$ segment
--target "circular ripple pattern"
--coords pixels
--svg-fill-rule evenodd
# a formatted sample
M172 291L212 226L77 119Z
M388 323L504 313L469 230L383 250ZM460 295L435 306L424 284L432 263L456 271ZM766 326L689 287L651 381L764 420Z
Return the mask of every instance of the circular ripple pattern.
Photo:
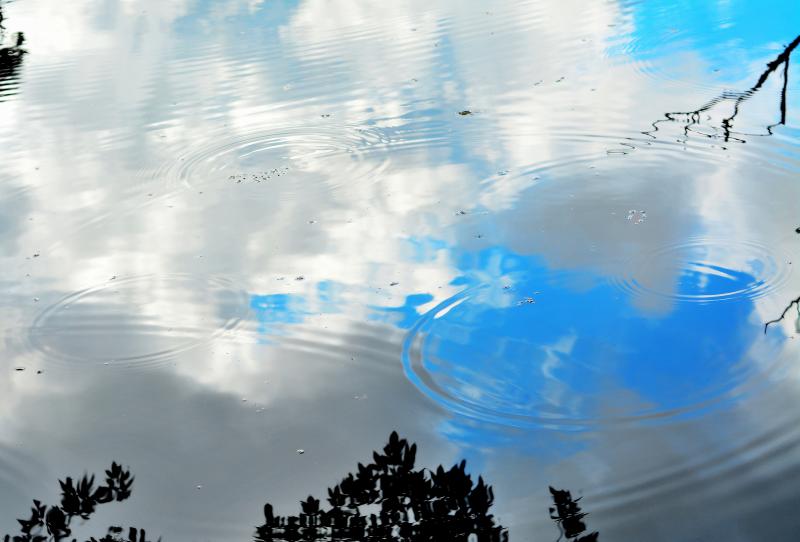
M635 296L654 296L682 302L697 302L704 303L758 298L766 295L783 285L791 274L787 257L777 257L766 246L753 242L719 239L696 238L687 242L665 247L643 257L627 266L631 273L614 281L617 286Z
M320 177L334 189L337 184L354 182L367 178L373 178L388 165L387 146L389 142L380 131L369 127L357 127L348 125L304 126L278 128L229 137L223 136L172 162L156 174L159 178L166 178L168 183L181 185L192 190L227 187L246 190L249 196L274 196L274 190L269 190L275 183L290 184L294 191L301 192L319 184Z
M666 310L639 307L631 296L623 295L603 278L588 273L554 272L532 261L511 286L484 284L467 290L435 307L414 325L404 343L403 362L407 377L423 392L450 411L494 423L519 427L583 428L610 423L654 422L667 418L691 416L721 402L743 397L780 365L776 351L781 340L764 335L750 296L730 296L727 303L679 303Z
M29 336L31 346L44 354L47 359L75 363L103 363L111 365L140 366L162 363L185 351L235 327L247 313L247 299L244 293L236 290L226 280L185 275L152 275L110 281L104 285L79 291L64 298L41 313L33 323Z

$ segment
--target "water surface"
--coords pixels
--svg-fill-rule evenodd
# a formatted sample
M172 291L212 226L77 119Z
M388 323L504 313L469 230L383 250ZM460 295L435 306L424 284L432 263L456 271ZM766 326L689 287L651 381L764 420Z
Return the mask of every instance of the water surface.
M167 541L251 540L268 501L278 516L289 516L371 458L394 430L417 445L416 468L458 464L493 487L492 514L513 541L558 539L559 529L547 511L562 488L581 498L588 525L605 540L780 540L796 530L800 467L798 313L796 305L765 329L800 293L800 234L800 74L800 6L784 0L435 2L338 0L129 2L16 0L1 2L0 97L0 262L3 266L0 362L0 532L16 533L32 499L59 502L57 479L104 470L115 460L135 473L135 489L125 503L103 504L90 522L95 537L108 525L137 525Z

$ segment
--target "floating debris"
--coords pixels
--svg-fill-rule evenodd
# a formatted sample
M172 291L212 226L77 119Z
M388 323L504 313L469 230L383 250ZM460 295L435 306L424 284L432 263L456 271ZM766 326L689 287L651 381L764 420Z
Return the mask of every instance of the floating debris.
M297 454L300 454L301 455L305 453L304 449L297 449Z
M302 281L304 280L304 276L297 276L296 278L295 276L295 281Z
M534 298L530 297L525 297L516 304L519 306L524 305L535 304L536 302Z
M459 209L461 210L456 211L455 214L456 215L464 215L468 214L467 211L463 210Z
M646 221L647 216L646 211L642 210L632 210L634 209L628 211L626 219L627 220L635 224L640 224Z
M457 113L461 116L463 116L472 115L473 113L469 110L464 110Z
M261 183L277 177L281 177L289 172L289 167L286 166L278 168L274 168L265 172L248 174L240 174L230 175L227 179L238 184L250 182L251 183Z
M395 286L399 284L399 282L392 282L391 281L390 286Z
M15 367L15 371L20 372L25 371L25 367Z

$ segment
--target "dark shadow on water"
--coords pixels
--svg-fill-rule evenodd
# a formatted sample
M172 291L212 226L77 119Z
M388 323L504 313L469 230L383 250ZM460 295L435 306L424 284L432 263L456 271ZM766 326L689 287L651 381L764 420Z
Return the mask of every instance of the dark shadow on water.
M509 533L489 511L494 503L493 489L479 475L476 482L466 471L466 460L446 469L441 465L434 469L415 469L417 446L393 433L381 452L374 451L369 465L358 463L357 472L348 474L341 482L327 491L327 507L312 495L301 502L299 515L277 516L269 503L264 505L264 523L255 528L254 542L293 541L390 542L509 542ZM72 523L77 518L87 521L101 504L124 501L130 497L134 476L115 462L107 472L104 485L95 486L95 476L84 475L78 482L69 477L60 482L62 496L60 505L48 506L34 499L30 518L18 520L20 527L19 535L6 535L3 542L21 542L78 541L72 535ZM561 533L557 540L567 539L574 542L593 542L599 539L597 531L586 535L585 514L569 491L549 488L553 503L550 513ZM85 542L148 542L144 529L111 526L102 538L90 538Z
M709 101L698 109L692 111L664 113L665 118L652 122L653 130L644 133L653 137L658 130L661 123L683 123L684 135L688 136L690 131L711 138L719 136L698 132L692 128L700 125L705 114L718 105L728 102L733 102L733 112L728 116L722 119L720 124L723 141L728 142L733 139L742 143L746 140L734 136L755 136L772 135L775 126L786 124L787 108L787 94L790 59L793 52L800 44L800 36L797 36L777 57L766 65L766 69L762 72L754 85L743 92L725 92ZM767 134L748 134L734 132L734 120L739 114L742 105L760 90L773 73L778 72L780 67L782 74L782 86L779 103L780 118L778 122L766 126Z

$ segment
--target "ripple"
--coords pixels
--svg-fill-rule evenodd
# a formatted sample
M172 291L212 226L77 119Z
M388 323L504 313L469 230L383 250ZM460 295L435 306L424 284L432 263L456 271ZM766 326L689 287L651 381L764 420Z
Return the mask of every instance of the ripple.
M146 366L164 363L179 353L200 345L237 326L248 311L248 303L245 295L224 279L175 274L142 276L115 280L71 294L43 311L34 321L28 336L30 347L44 354L47 359L71 363L106 364L116 366Z
M759 298L769 294L788 281L791 269L787 257L778 257L767 247L755 242L725 239L696 238L685 242L664 247L638 258L626 267L630 273L611 281L624 291L635 296L656 296L680 302L694 302L705 303Z
M403 362L407 377L422 391L449 411L497 424L519 427L585 428L613 423L642 423L695 415L713 406L745 395L770 374L779 363L774 353L780 341L775 338L765 338L750 295L729 295L730 304L686 303L655 311L638 307L630 296L623 295L604 278L585 272L551 271L535 260L515 278L513 286L485 283L468 289L436 306L415 324L404 341Z
M155 173L156 178L164 179L169 186L180 186L192 190L218 189L243 190L250 197L274 197L274 185L279 183L285 192L287 183L298 194L320 186L320 176L329 188L335 188L342 183L354 183L365 180L374 180L389 163L387 148L389 142L381 131L368 127L330 124L326 125L284 127L219 137L184 154L171 161Z

